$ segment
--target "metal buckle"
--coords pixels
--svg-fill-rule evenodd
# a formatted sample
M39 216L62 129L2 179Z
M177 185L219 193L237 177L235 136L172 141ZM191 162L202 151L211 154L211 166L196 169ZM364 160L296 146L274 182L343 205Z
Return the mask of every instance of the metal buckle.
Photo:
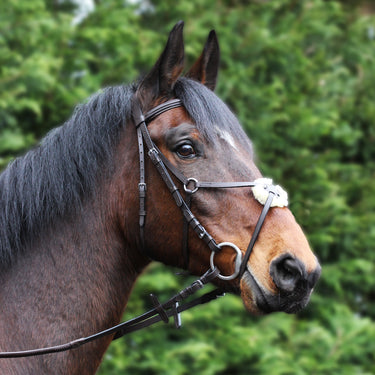
M201 239L205 236L207 232L203 226L204 225L198 224L196 228L196 232L199 238Z
M188 178L186 183L185 183L183 187L184 187L184 191L187 193L194 194L198 189L198 180L194 178ZM191 182L193 186L193 188L192 189L188 188L188 184L189 186Z
M145 192L147 189L147 184L143 182L140 182L138 185L139 192Z
M232 275L226 276L222 275L219 273L217 277L223 280L231 280L237 277L240 271L240 267L242 262L242 253L240 249L237 246L230 242L223 242L217 245L220 248L227 246L233 248L236 252L237 254L235 262L235 269ZM216 269L215 268L214 261L214 257L216 253L215 251L212 251L210 258L210 265L212 270Z
M159 155L158 150L154 147L148 151L148 154L150 158L155 165L160 163L161 161L161 159Z

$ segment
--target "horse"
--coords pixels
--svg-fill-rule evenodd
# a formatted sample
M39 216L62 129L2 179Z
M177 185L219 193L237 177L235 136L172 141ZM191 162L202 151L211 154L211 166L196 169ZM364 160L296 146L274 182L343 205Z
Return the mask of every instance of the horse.
M229 292L240 295L247 310L254 314L266 314L278 311L294 313L305 307L322 270L301 228L288 208L284 190L271 188L254 163L252 144L233 113L214 93L218 72L220 52L216 32L211 31L200 56L184 76L183 22L179 22L171 31L164 50L147 75L136 83L105 88L78 107L66 123L48 133L38 146L13 161L0 175L0 351L24 350L55 345L68 340L102 330L119 323L136 279L152 260L183 269L200 276L210 268L217 268L220 273L212 282ZM112 338L108 336L71 351L29 358L0 359L0 374L94 374ZM143 150L143 142L148 146L148 153ZM272 197L281 204L272 205Z

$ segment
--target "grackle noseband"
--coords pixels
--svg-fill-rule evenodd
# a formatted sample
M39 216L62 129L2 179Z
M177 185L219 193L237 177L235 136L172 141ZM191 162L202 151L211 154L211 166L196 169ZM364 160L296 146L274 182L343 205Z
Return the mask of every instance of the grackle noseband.
M235 269L232 275L226 276L219 274L218 277L224 280L231 280L237 277L241 278L246 269L246 266L267 214L271 206L274 197L280 195L280 188L270 184L264 184L263 179L253 181L231 182L201 182L192 177L187 178L161 153L152 140L146 125L151 122L160 115L165 112L178 107L182 107L182 102L178 99L173 99L159 105L143 115L137 97L133 95L133 107L132 111L133 119L137 129L137 134L139 150L140 172L139 195L140 201L139 221L141 241L144 247L144 232L146 212L145 207L145 201L147 188L146 186L144 162L144 142L148 150L148 155L155 166L182 213L184 222L183 237L183 242L182 246L185 265L186 268L189 262L188 243L188 232L187 227L190 225L201 240L205 242L211 251L210 264L212 269L214 269L214 259L215 253L219 252L224 246L233 248L236 252ZM261 184L268 194L267 198L244 256L242 257L242 252L236 245L230 242L223 242L218 244L193 214L190 208L192 196L201 188L233 188L254 187ZM186 200L184 200L178 188L175 184L169 172L173 174L183 185L184 190L186 194Z

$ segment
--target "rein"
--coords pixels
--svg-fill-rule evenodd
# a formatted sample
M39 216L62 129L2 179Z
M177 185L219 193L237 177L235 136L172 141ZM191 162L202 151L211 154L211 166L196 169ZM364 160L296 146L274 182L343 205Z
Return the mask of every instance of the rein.
M154 294L150 295L154 308L142 315L90 336L77 339L67 343L51 347L23 351L9 352L0 352L0 358L12 358L36 356L66 351L75 349L87 343L109 335L114 335L114 340L132 332L145 328L161 321L168 323L170 317L173 317L176 329L181 326L181 313L198 305L207 303L224 295L223 290L218 288L181 305L182 301L195 293L217 277L224 280L231 280L237 277L241 278L246 270L246 266L267 214L275 197L279 197L281 188L265 182L261 179L253 181L233 182L201 182L194 178L186 178L160 151L153 142L146 125L163 113L178 107L183 107L180 99L174 99L159 105L143 115L138 99L134 95L132 101L132 113L135 126L136 126L139 152L140 178L138 186L139 194L139 222L141 243L144 249L144 233L146 213L145 205L147 188L145 173L145 160L144 143L147 148L149 156L181 211L184 219L183 238L183 253L186 267L188 263L188 228L191 227L201 240L205 242L211 251L210 262L210 269L202 276L162 305ZM229 188L258 187L262 186L267 195L262 212L258 220L249 244L244 256L239 248L231 242L224 242L217 244L213 237L209 234L192 212L190 208L192 197L200 188ZM227 276L221 275L214 263L214 256L225 246L230 247L236 251L235 269L232 275ZM183 184L183 188L186 194L186 200L184 200L170 173L171 173ZM255 198L262 203L253 190Z
M179 328L181 325L180 313L201 304L207 303L223 295L223 292L219 289L213 290L182 305L178 304L182 301L198 291L215 278L218 276L218 269L214 270L210 270L197 280L174 296L165 303L161 304L155 295L151 294L150 297L155 307L149 311L137 317L95 334L85 337L77 339L67 343L50 347L36 349L23 351L7 352L0 352L0 358L15 358L37 356L67 351L75 349L92 341L98 340L103 337L115 334L113 340L117 339L129 333L134 332L152 325L161 321L168 323L170 317L174 317L175 327Z

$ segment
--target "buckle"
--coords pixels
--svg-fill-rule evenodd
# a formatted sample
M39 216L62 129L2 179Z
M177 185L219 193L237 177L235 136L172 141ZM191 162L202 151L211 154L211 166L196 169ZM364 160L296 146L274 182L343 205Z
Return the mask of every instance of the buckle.
M139 192L145 192L147 189L147 184L143 182L139 183L138 184L138 188Z
M183 187L184 187L184 190L186 193L193 194L197 191L199 187L198 186L198 180L194 178L188 178L186 182ZM187 186L192 185L192 187L190 188Z
M161 159L157 150L154 146L153 149L152 147L148 152L148 154L150 158L155 165L161 163Z

